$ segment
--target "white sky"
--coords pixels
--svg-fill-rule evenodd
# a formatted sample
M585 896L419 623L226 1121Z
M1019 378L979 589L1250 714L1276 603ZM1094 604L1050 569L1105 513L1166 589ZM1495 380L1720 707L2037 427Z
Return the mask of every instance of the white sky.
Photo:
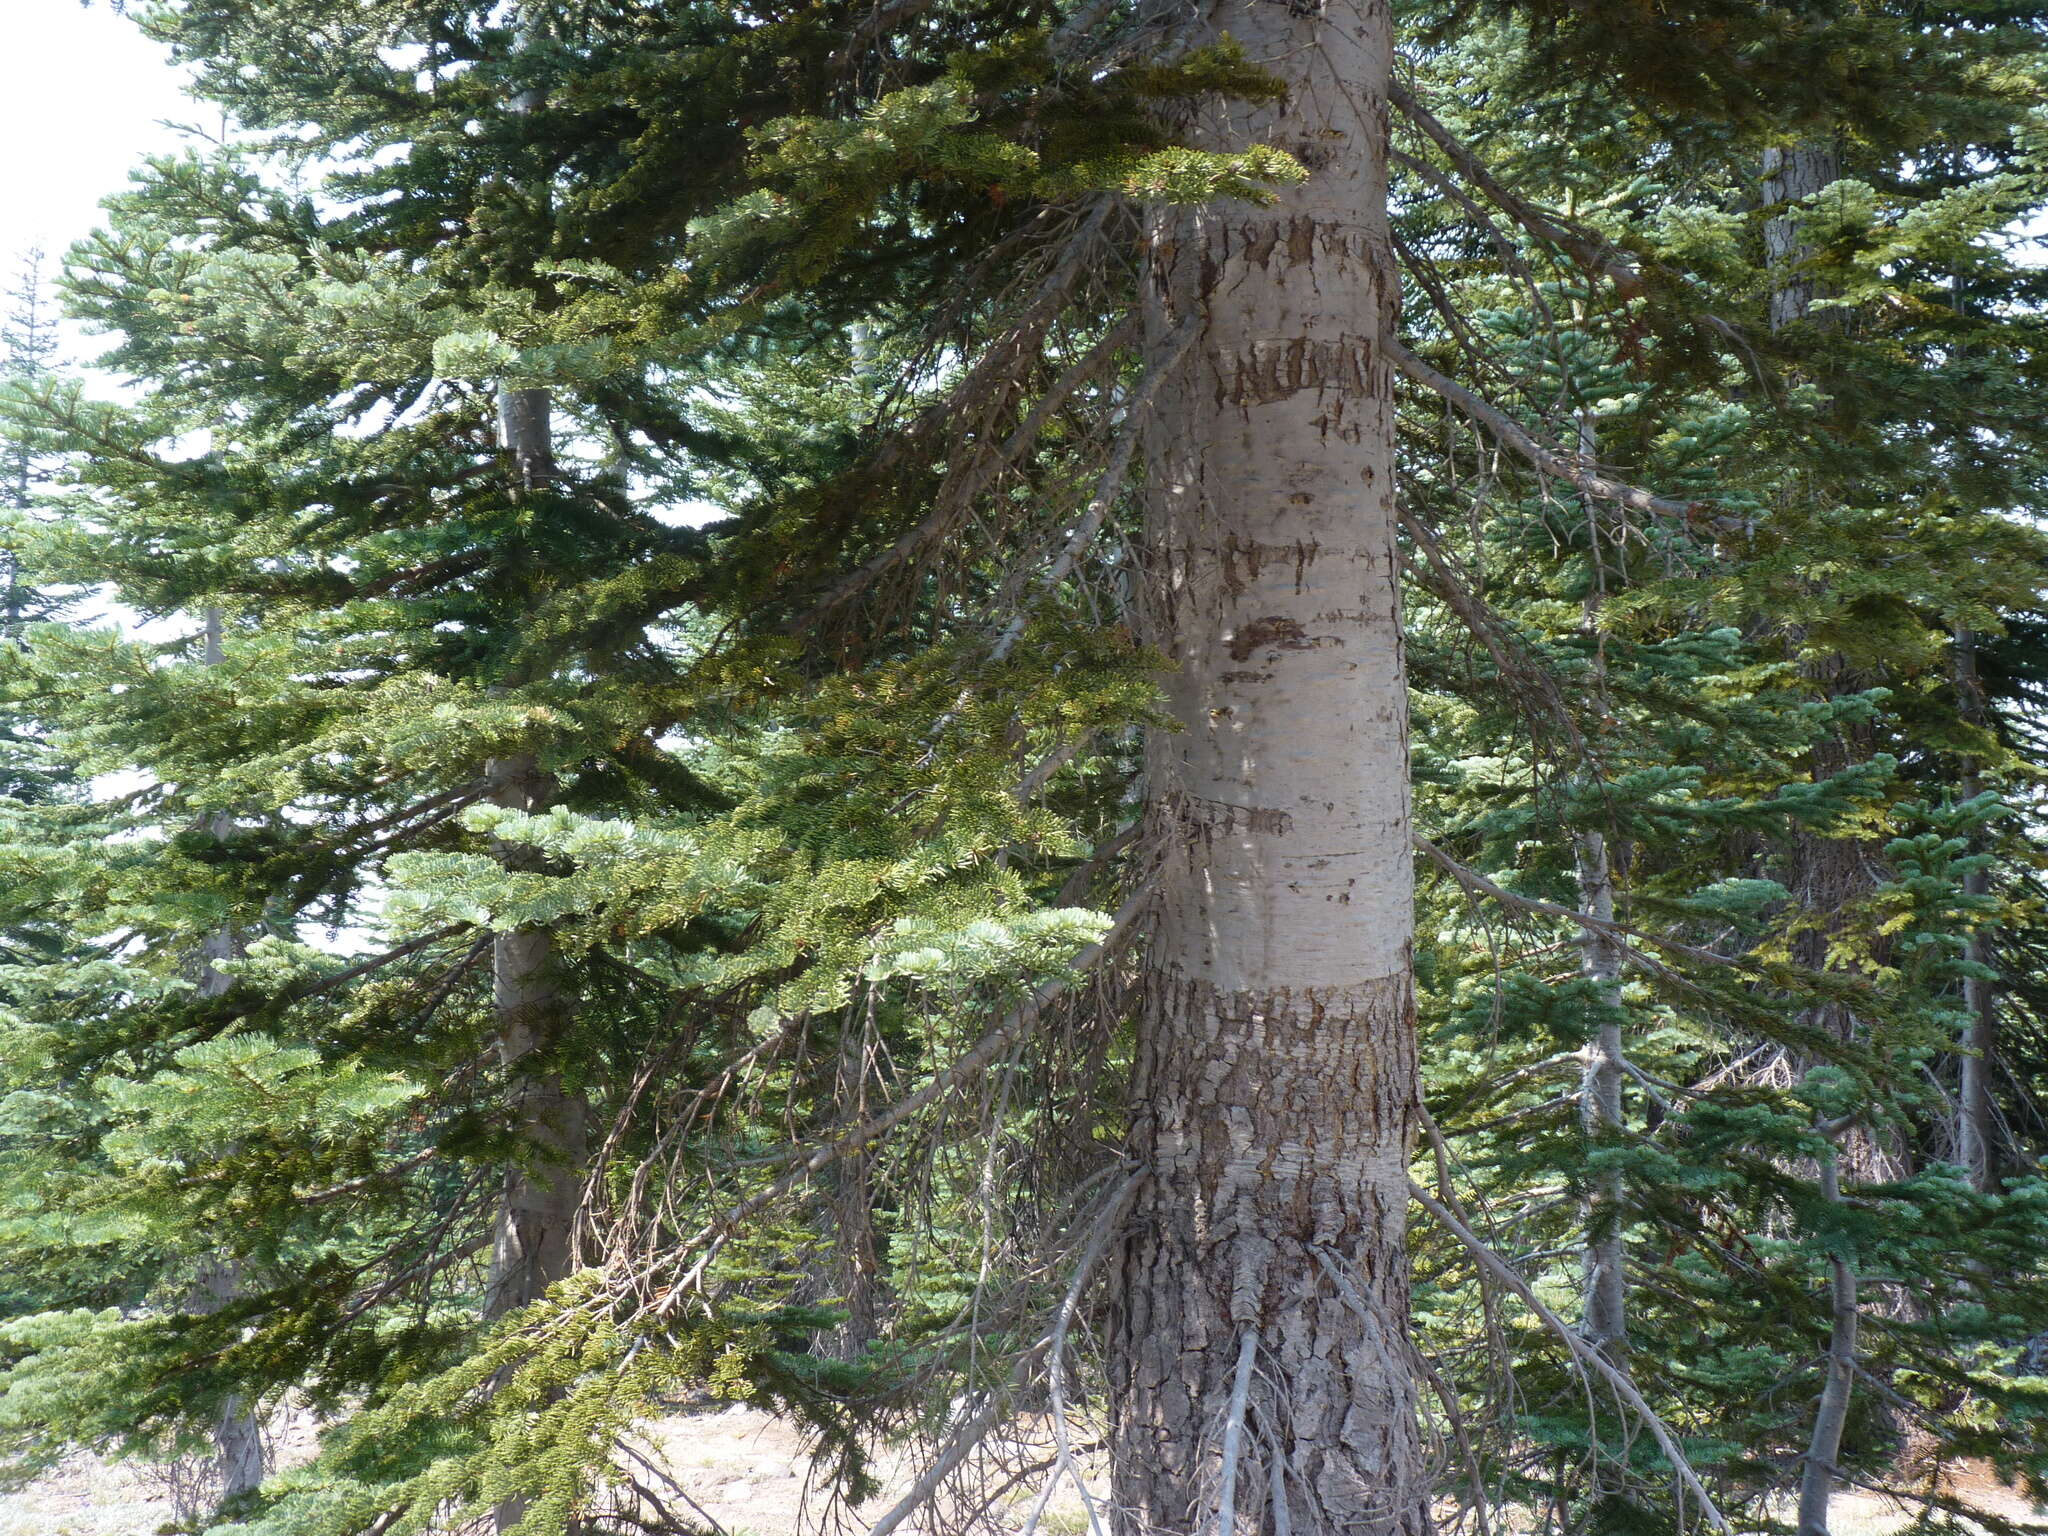
M0 0L0 165L0 274L11 275L17 257L30 246L41 245L53 259L98 223L97 201L126 186L127 173L146 154L174 149L180 139L162 120L218 128L218 112L180 95L181 72L105 0L83 7L78 0Z

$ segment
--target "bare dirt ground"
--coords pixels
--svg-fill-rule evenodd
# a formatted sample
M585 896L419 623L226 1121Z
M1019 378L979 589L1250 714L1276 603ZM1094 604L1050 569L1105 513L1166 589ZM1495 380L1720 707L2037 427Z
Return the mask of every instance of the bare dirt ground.
M787 1427L755 1409L738 1406L677 1416L651 1428L647 1448L680 1484L697 1509L676 1512L729 1536L816 1536L821 1529L815 1505L805 1515L805 1448ZM153 1536L173 1515L173 1490L160 1472L81 1456L22 1492L0 1495L0 1536ZM1912 1505L1854 1491L1836 1496L1831 1522L1835 1536L1892 1536L1912 1523ZM1966 1467L1950 1486L1976 1508L2019 1520L2042 1520L2030 1504L1978 1467ZM1044 1536L1082 1536L1088 1529L1087 1515L1069 1486L1050 1499L1039 1527ZM1012 1529L1021 1530L1036 1499L1037 1482L1020 1483L999 1505ZM900 1457L878 1467L887 1491L861 1512L872 1518L890 1505L908 1483ZM278 1452L287 1461L305 1458L311 1447L310 1428L302 1423L282 1427Z

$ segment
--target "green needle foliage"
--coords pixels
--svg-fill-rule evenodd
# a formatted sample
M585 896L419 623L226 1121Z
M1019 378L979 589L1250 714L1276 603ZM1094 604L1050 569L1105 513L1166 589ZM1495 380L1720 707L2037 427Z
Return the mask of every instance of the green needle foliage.
M632 1444L639 1426L696 1402L760 1400L812 1437L827 1498L869 1497L880 1436L959 1448L927 1518L965 1531L1011 1469L969 1429L1045 1403L1047 1353L1089 1333L1128 1184L1133 964L1158 846L1140 821L1164 663L1134 632L1145 562L1134 433L1159 384L1137 345L1145 208L1263 201L1305 176L1313 145L1180 143L1177 103L1275 98L1274 76L1230 40L1187 49L1154 11L972 0L911 4L161 0L138 18L238 125L231 143L148 163L64 263L65 301L134 388L112 404L11 331L5 743L0 765L0 1446L23 1477L74 1445L164 1457L194 1451L231 1407L305 1400L327 1419L319 1456L215 1513L221 1536L695 1528ZM1594 1255L1620 1255L1627 1328L1597 1348L1643 1403L1624 1402L1451 1232L1416 1222L1416 1324L1445 1500L1533 1530L1695 1529L1644 1405L1741 1529L1779 1529L1813 1454L1844 1265L1859 1283L1854 1394L1831 1472L1922 1492L1932 1521L1957 1515L1940 1467L1968 1456L2047 1493L2048 1220L2043 850L2042 277L2009 232L2043 206L2044 13L2018 6L1439 4L1404 4L1392 213L1408 297L1399 443L1420 882L1416 980L1429 1132L1414 1167L1570 1329L1586 1328ZM581 1192L546 1296L495 1316L508 1191L556 1181ZM540 934L563 1024L522 1055L506 1048L504 955ZM1984 989L2001 1025L1988 1071L1995 1178L1969 1176L1958 1106ZM530 391L546 399L552 468L527 474L499 413ZM1768 158L1824 146L1836 174L1790 203L1766 189ZM588 1115L582 1154L536 1129L535 1082ZM1064 1352L1061 1406L1091 1412L1100 1378ZM508 762L550 786L538 803L507 803Z

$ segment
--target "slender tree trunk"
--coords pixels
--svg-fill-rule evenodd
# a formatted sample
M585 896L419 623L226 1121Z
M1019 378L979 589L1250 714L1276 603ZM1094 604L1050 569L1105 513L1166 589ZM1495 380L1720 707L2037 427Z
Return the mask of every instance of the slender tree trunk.
M1970 976L1963 983L1966 1023L1960 1056L1956 1136L1957 1157L1975 1189L1989 1194L1999 1188L1990 1075L1997 1044L1998 1016L1996 983L1986 978ZM1983 697L1977 669L1974 637L1967 629L1958 629L1955 638L1957 680L1964 718L1980 726L1984 720ZM1984 932L1973 931L1968 942L1968 959L1974 964L1993 969L1994 957ZM1991 889L1987 871L1968 873L1963 884L1966 894L1985 897ZM1965 798L1972 798L1983 789L1974 760L1966 764L1961 788Z
M259 1488L265 1476L265 1453L260 1422L239 1394L226 1397L212 1434L215 1468L222 1502ZM246 950L233 925L222 925L203 940L198 957L198 991L202 997L220 997L233 986L233 978L219 969L219 961L239 959ZM216 1254L205 1260L193 1287L192 1306L201 1313L216 1312L241 1295L240 1269L233 1259ZM202 664L211 668L224 661L224 615L219 608L207 608L203 615ZM217 812L206 818L206 832L217 841L226 841L233 833L234 821L226 812Z
M1602 1016L1587 1049L1580 1093L1581 1128L1588 1145L1619 1133L1622 1126L1625 1044L1620 1013L1623 950L1612 929L1615 913L1613 868L1606 836L1597 830L1586 830L1575 839L1576 871L1580 911L1592 920L1579 929L1580 972L1594 983ZM1627 1347L1627 1282L1623 1236L1624 1186L1618 1171L1594 1176L1588 1190L1582 1269L1582 1330L1589 1341L1618 1366L1625 1366ZM1607 677L1599 627L1604 578L1593 582L1585 607L1584 628L1594 656L1593 694L1599 713L1607 713ZM1600 505L1589 497L1583 504L1589 527L1588 551L1598 577L1604 557ZM1597 460L1597 435L1591 414L1577 413L1577 444L1581 462L1591 469ZM1592 787L1589 774L1580 787Z
M1430 1525L1408 1345L1407 1170L1418 1103L1411 984L1412 897L1405 692L1393 517L1393 400L1383 346L1393 329L1398 289L1385 220L1385 91L1392 50L1387 0L1246 6L1207 0L1189 42L1227 30L1290 88L1282 105L1211 104L1187 126L1203 148L1268 140L1296 155L1311 175L1268 207L1228 204L1160 211L1151 224L1146 322L1154 355L1198 329L1148 423L1147 632L1178 666L1166 685L1179 732L1156 732L1147 751L1151 823L1163 846L1159 922L1146 954L1132 1144L1151 1176L1136 1200L1110 1342L1113 1504L1124 1536L1190 1536L1228 1506L1237 1533L1421 1533Z
M1967 1019L1960 1062L1956 1141L1958 1158L1975 1190L1993 1194L1999 1186L1990 1073L1998 1039L1997 985L1989 979L1972 976L1964 979L1963 992ZM1994 961L1988 941L1980 931L1968 940L1968 959L1990 969ZM1976 870L1964 878L1965 893L1974 896L1989 895L1989 874Z
M213 1430L214 1472L223 1503L260 1487L266 1473L266 1453L260 1423L243 1398L237 1393L225 1399ZM204 1262L193 1288L193 1309L202 1313L216 1312L239 1297L241 1288L239 1268L230 1260L215 1255Z
M1627 1350L1627 1286L1623 1232L1624 1188L1619 1172L1602 1172L1593 1178L1588 1192L1583 1270L1583 1331L1586 1338L1618 1365L1625 1361ZM1581 1126L1589 1143L1616 1134L1623 1123L1624 1036L1620 1019L1622 954L1610 929L1590 924L1580 930L1581 973L1596 983L1604 1014L1588 1050L1581 1088ZM1614 918L1614 888L1606 838L1596 830L1579 835L1577 869L1581 909L1598 924L1611 924Z
M496 1319L529 1304L570 1271L574 1255L574 1229L588 1158L587 1103L566 1087L556 1058L573 1006L563 984L555 933L547 926L534 926L499 935L493 943L493 994L499 1059L505 1073L509 1124L523 1145L522 1157L505 1171L486 1290L486 1318ZM543 488L556 478L549 391L501 389L500 430L521 489ZM494 804L530 813L542 812L555 797L557 784L528 752L488 763ZM514 1496L493 1512L497 1531L507 1532L524 1520L529 1500ZM527 850L506 848L499 854L510 868L532 860Z
M499 935L493 945L493 993L498 1028L497 1051L507 1076L508 1120L528 1149L525 1157L506 1172L488 1283L486 1314L493 1319L527 1305L570 1271L573 1231L587 1157L586 1108L580 1096L568 1090L552 1058L568 1021L570 1005L561 981L555 935L544 926ZM555 786L529 755L494 761L495 803L530 812L543 810Z
M1839 1253L1829 1254L1832 1323L1824 1384L1801 1478L1797 1523L1798 1536L1828 1536L1830 1503L1843 1434L1852 1397L1860 1316L1857 1275L1847 1257ZM1832 1153L1824 1159L1821 1171L1823 1194L1829 1201L1840 1201L1838 1160Z
M1799 1487L1798 1536L1828 1536L1830 1506L1842 1436L1852 1399L1860 1315L1857 1276L1846 1254L1829 1254L1831 1323L1823 1390L1816 1411ZM1797 959L1811 969L1826 969L1831 936L1871 888L1868 850L1856 841L1801 833L1793 850L1794 896L1807 913L1826 917L1801 936L1793 948ZM1766 256L1775 273L1769 313L1772 331L1819 319L1811 307L1827 290L1799 267L1814 253L1800 238L1795 218L1781 215L1765 221ZM1765 151L1763 195L1766 206L1802 200L1840 178L1839 156L1833 145L1809 141L1784 150ZM1864 1125L1849 1124L1818 1170L1827 1200L1840 1201L1840 1172L1845 1160L1856 1178L1869 1181L1893 1171L1893 1156ZM1852 691L1856 685L1841 656L1827 656L1808 670L1830 695ZM1846 1040L1856 1033L1857 1023L1844 1007L1830 1004L1815 1010L1812 1022ZM1815 779L1849 765L1852 748L1845 742L1824 745L1813 753Z

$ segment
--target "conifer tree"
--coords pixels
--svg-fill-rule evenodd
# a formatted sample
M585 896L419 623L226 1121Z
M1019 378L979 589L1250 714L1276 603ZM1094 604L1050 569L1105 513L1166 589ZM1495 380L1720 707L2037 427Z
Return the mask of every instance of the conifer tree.
M38 1243L56 1283L4 1326L12 1443L189 1443L227 1405L301 1388L343 1416L314 1464L273 1482L238 1531L669 1524L667 1489L618 1446L686 1389L762 1397L809 1425L842 1497L868 1494L867 1436L928 1434L919 1480L868 1522L967 1529L1007 1470L998 1429L1042 1383L1054 1477L1077 1478L1070 1422L1100 1390L1120 1533L1424 1527L1446 1487L1577 1531L1768 1519L1810 1470L1873 1477L1891 1451L1873 1399L2038 1476L2040 1389L1993 1369L2042 1314L2043 1187L1957 1178L1941 1095L1979 930L2020 951L2032 918L1972 887L1996 808L1947 791L1966 757L1992 782L2024 755L1960 716L1949 638L2035 611L2043 551L2007 509L2039 499L2027 279L1983 242L2040 197L2028 128L2029 16L1742 4L1029 10L1002 4L566 5L522 16L464 0L178 0L146 20L276 159L232 151L155 165L70 263L72 300L146 389L128 408L36 380L15 415L75 476L38 567L184 625L182 641L46 629L6 675L68 758L145 787L78 806L9 807L6 859L66 935L62 963L7 977L11 1113L61 1117L64 1138L8 1142L13 1253ZM1855 122L1828 193L1772 213L1755 186L1766 150L1810 141ZM1795 861L1814 846L1867 853L1855 921L1817 907ZM869 1276L866 1350L812 1351L832 1274ZM1829 1139L1855 1126L1913 1153L1903 1178L1842 1178ZM219 1310L165 1307L165 1283L224 1253L246 1288ZM1788 262L1857 323L1770 327ZM1828 1298L1837 1264L1914 1303L1860 1308L1852 1359ZM1839 1456L1812 1454L1841 1362L1876 1387L1844 1397ZM248 936L210 995L188 957L222 932ZM1857 685L1814 688L1799 657L1842 656ZM1460 1456L1440 1481L1422 1446L1439 1417ZM219 611L219 665L190 660Z

